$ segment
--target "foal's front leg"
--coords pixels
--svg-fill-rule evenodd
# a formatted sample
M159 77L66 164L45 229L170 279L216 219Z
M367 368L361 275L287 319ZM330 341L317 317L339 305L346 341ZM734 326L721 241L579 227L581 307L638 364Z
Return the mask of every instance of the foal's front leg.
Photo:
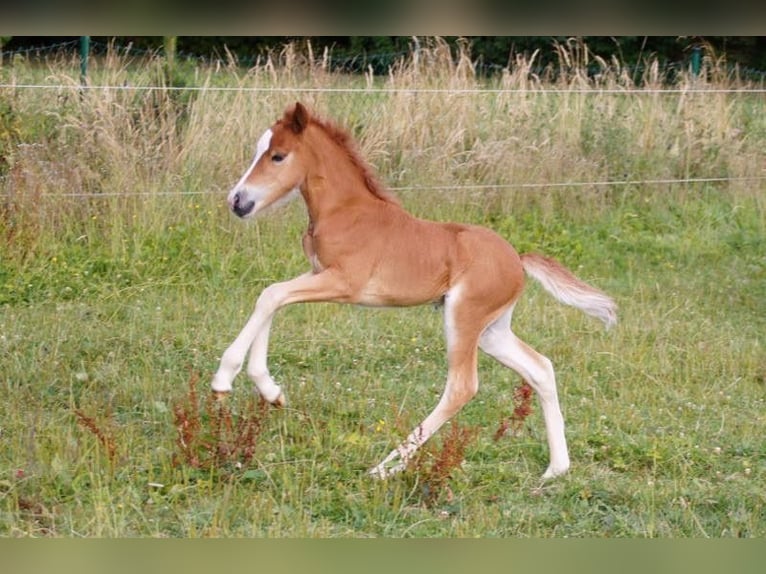
M346 298L345 282L341 281L332 271L324 271L318 274L307 273L289 281L273 284L264 289L256 303L255 310L238 336L223 354L219 367L213 378L211 386L214 393L222 395L231 391L233 380L240 371L249 349L251 353L247 371L259 393L269 402L280 405L284 404L284 394L269 374L267 366L267 352L270 326L274 315L279 308L294 303L316 301L337 301Z

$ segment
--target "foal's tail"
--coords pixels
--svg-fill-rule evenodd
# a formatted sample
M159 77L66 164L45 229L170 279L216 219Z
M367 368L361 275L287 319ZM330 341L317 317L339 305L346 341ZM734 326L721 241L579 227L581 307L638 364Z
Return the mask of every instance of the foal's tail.
M544 289L560 302L574 307L603 321L608 329L617 322L617 306L614 300L601 291L581 281L562 265L553 259L537 254L522 254L521 259L522 265L527 274L541 283Z

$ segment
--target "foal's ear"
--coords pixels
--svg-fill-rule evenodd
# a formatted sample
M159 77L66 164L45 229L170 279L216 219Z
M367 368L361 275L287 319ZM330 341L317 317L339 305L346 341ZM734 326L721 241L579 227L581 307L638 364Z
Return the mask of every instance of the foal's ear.
M290 128L296 135L301 133L307 125L309 120L309 114L305 107L300 102L296 102L290 121Z

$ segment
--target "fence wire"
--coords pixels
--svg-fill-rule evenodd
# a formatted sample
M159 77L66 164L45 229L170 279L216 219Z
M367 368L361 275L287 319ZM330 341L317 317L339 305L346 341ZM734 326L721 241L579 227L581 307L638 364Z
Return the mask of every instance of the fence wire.
M635 109L650 105L653 96L694 97L695 108L716 105L712 98L724 98L722 106L731 106L736 99L754 98L755 110L761 109L766 88L718 87L705 84L667 88L531 87L527 88L396 86L299 85L285 86L253 85L218 86L214 85L81 84L73 78L70 82L33 83L7 82L0 84L0 106L5 98L20 108L25 99L40 96L40 113L62 123L65 129L92 130L93 143L87 145L86 134L81 134L83 152L77 157L92 158L97 164L115 160L134 165L137 172L157 163L156 173L163 168L162 154L186 158L182 161L169 162L166 170L181 173L206 163L215 164L208 180L221 183L216 188L178 185L171 189L148 185L114 191L96 181L99 174L76 178L82 188L65 191L46 184L35 196L41 198L177 197L216 194L232 174L231 165L242 165L264 125L252 127L244 124L276 119L287 101L300 96L345 125L371 149L373 162L393 192L442 191L483 191L603 188L635 186L716 185L765 181L766 175L761 152L753 168L736 174L714 162L670 170L652 170L628 154L631 134L601 115L615 105L623 111L614 114L615 122ZM550 119L560 113L559 104L577 108L570 96L584 96L588 101L582 109L568 112L588 116L577 121L594 132L581 136L577 145L591 147L590 156L602 152L607 169L596 164L590 171L573 160L581 150L572 150L559 174L542 173L539 182L528 176L542 171L549 158L566 150L566 144L556 144L557 131L570 132ZM214 121L229 129L239 145L229 157L217 155L221 142L213 142L213 149L185 150L180 118L193 119L214 134ZM524 178L487 176L482 153L504 162L519 153L532 154L533 158ZM70 169L56 164L56 158L26 142L19 142L11 153L26 161L25 169ZM19 192L2 163L3 144L0 140L0 193L8 197ZM429 134L428 122L457 122L446 137ZM231 119L230 103L247 104L247 117ZM413 175L421 164L431 161L435 166L429 174ZM513 128L516 121L527 122L525 136L519 136ZM395 133L377 134L397 122L402 124ZM120 114L119 125L109 125L108 113ZM548 124L534 127L535 113ZM665 125L657 124L658 137L664 137ZM689 121L679 121L679 129L688 129ZM60 110L68 106L74 111L69 116ZM746 138L734 135L739 146ZM679 177L668 176L668 172L684 173ZM615 139L610 148L607 137ZM396 110L390 118L389 106ZM648 177L630 177L642 173Z
M349 94L363 95L376 94L414 94L475 95L511 95L550 94L567 95L571 94L597 96L607 95L642 96L663 94L672 95L697 94L728 94L732 95L753 94L766 94L766 88L722 88L705 85L677 88L618 88L570 87L564 88L548 87L515 89L501 88L457 88L381 87L289 87L237 86L170 86L148 85L100 85L82 84L75 87L79 91L171 92L246 93L281 94L292 93L298 91L306 93ZM18 84L0 83L0 89L41 90L71 90L75 88L72 84Z
M766 176L748 176L746 177L718 177L644 180L577 181L565 182L489 184L466 184L422 186L388 186L388 190L397 193L428 191L441 192L456 191L536 190L562 188L589 188L631 186L658 186L712 184L718 184L738 182L750 182L766 180ZM48 193L40 194L39 198L72 198L105 199L119 197L184 197L214 195L221 194L221 189L205 189L203 190L174 190L103 192L96 192L80 193L76 192Z

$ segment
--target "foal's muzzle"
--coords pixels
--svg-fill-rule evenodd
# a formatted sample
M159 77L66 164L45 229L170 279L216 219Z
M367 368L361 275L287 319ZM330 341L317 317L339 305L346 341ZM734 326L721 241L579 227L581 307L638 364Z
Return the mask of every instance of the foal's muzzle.
M255 205L254 201L248 199L246 194L241 191L237 191L231 198L229 202L232 211L241 218L247 216L253 209Z

